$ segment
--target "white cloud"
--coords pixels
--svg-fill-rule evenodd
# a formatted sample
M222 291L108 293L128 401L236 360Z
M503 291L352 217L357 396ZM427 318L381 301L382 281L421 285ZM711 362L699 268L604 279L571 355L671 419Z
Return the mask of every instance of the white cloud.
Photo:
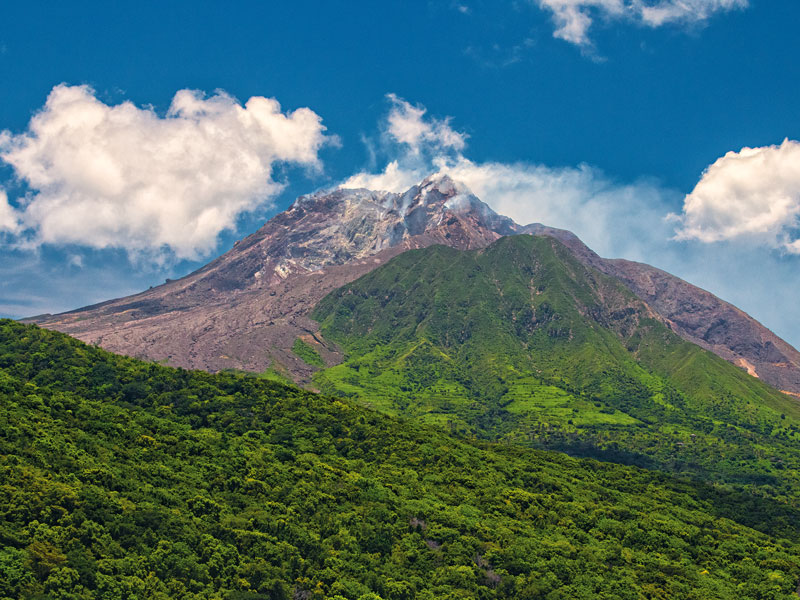
M781 248L792 253L800 254L800 163L800 142L785 140L782 144L757 148L744 148L739 152L728 152L707 169L692 192L686 196L682 214L678 218L681 224L677 234L678 239L692 239L707 243L729 240L753 241L775 248Z
M685 197L683 215L666 219L670 209L680 204L682 195L648 179L620 183L592 166L556 167L526 163L473 162L460 152L437 152L434 144L421 143L416 154L401 144L381 149L390 159L384 169L378 173L361 172L349 178L341 186L403 192L432 173L446 173L469 188L497 212L523 224L537 222L571 231L603 257L619 257L651 264L706 289L735 304L793 343L798 344L796 300L800 285L795 275L800 257L800 142L786 141L779 146L732 151L709 167L692 193ZM682 222L677 238L701 243L675 244L675 220ZM762 245L735 243L747 239L755 239ZM790 251L780 257L773 248ZM701 242L728 241L718 244Z
M537 0L539 7L551 11L556 26L554 37L582 46L591 46L588 32L595 18L610 20L627 20L651 27L658 27L673 23L696 23L703 22L718 12L747 7L749 0L562 0Z
M427 109L419 105L413 105L394 94L386 94L391 106L382 129L384 134L377 149L370 140L364 139L371 157L370 163L373 168L379 153L387 154L390 159L382 172L377 173L359 172L342 183L340 187L393 191L404 191L422 179L449 159L458 160L466 146L467 134L453 129L450 124L451 118L439 119L427 116Z
M19 216L14 208L10 205L6 191L0 188L0 232L9 232L13 233L19 230Z
M508 216L520 224L539 223L572 231L594 250L604 256L615 257L622 256L642 261L655 236L666 240L670 228L662 221L670 192L653 182L643 180L627 183L616 182L598 169L585 165L574 167L552 167L532 164L474 163L466 159L442 167L456 180L463 182L479 197L500 214Z
M70 254L67 260L67 265L78 268L83 268L84 264L83 257L77 254Z
M553 36L578 45L589 45L588 31L592 23L591 14L595 11L605 16L622 17L625 13L625 6L621 0L539 0L539 6L552 12L556 27Z
M375 174L363 172L358 173L348 178L340 187L352 189L365 188L365 189L396 192L405 191L420 181L430 172L426 169L402 168L397 160L390 161L383 171Z
M444 151L449 150L460 151L465 148L467 135L463 133L457 132L450 127L450 119L425 119L426 108L419 106L414 106L392 93L387 96L392 105L387 121L387 132L395 141L406 146L412 153L417 154L425 147L437 151Z
M35 193L28 198L22 209L21 220L34 244L76 244L98 248L115 247L134 252L153 252L168 248L179 258L195 258L213 249L220 231L234 228L238 215L264 205L284 187L272 178L275 163L292 163L318 169L318 150L327 142L320 117L307 107L283 114L277 100L253 96L243 106L222 91L206 99L199 91L183 90L176 93L165 117L151 109L138 107L129 102L111 106L102 103L88 86L59 85L52 90L43 109L32 118L27 132L15 135L7 131L0 133L0 156Z
M652 4L647 4L638 0L634 5L643 23L652 27L658 27L668 23L681 22L693 22L704 21L711 17L715 12L727 11L740 8L746 8L749 0L663 0Z

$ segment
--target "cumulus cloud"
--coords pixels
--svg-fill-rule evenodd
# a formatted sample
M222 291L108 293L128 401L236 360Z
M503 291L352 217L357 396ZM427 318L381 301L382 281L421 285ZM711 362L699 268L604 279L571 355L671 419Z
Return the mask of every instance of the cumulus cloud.
M427 109L420 105L413 105L394 94L386 94L391 107L382 126L383 136L380 144L374 145L371 140L365 140L371 156L371 163L373 167L380 152L390 157L385 168L379 173L359 172L343 182L342 187L394 191L407 189L446 162L459 160L466 146L467 134L456 130L451 125L452 118L438 119L427 115Z
M524 163L475 163L465 158L453 164L443 165L443 169L455 179L464 183L497 212L510 217L520 224L539 223L572 231L597 252L605 256L622 256L638 260L644 259L648 249L652 248L654 238L667 239L670 229L663 219L671 192L652 181L644 179L627 183L615 181L600 170L584 164L576 167L555 167Z
M167 247L179 258L196 258L213 249L221 231L234 228L238 215L266 205L284 186L273 178L273 167L280 162L319 168L318 152L328 139L320 117L307 107L284 113L276 99L252 97L243 105L222 91L208 97L194 90L177 91L165 116L127 102L110 106L97 99L93 90L86 86L59 85L52 90L43 108L31 120L25 133L0 132L0 158L13 167L17 176L32 190L21 209L20 221L31 243L76 244L97 248L120 247L131 252L157 252Z
M423 167L417 168L405 168L401 167L398 160L391 160L382 172L376 173L359 172L353 175L341 184L341 188L357 189L361 188L395 192L407 190L426 176L430 170Z
M709 243L730 240L749 240L775 248L781 248L792 253L800 254L800 142L785 140L782 144L757 148L744 148L738 152L730 152L720 158L705 171L693 191L685 197L682 215L674 217L680 221L677 239L696 240Z
M467 135L456 131L450 126L450 119L425 119L426 109L421 106L415 106L393 94L386 95L392 105L387 121L387 133L397 142L406 146L408 150L415 154L419 154L424 149L429 149L433 151L460 151L465 148Z
M588 31L592 23L592 14L596 12L604 16L619 18L625 14L625 6L621 0L539 0L539 6L553 13L553 19L556 26L553 36L578 45L590 45Z
M742 9L748 6L748 0L663 0L652 4L647 4L641 1L637 1L634 6L644 24L653 27L658 27L668 23L693 22L705 21L718 12L727 11L735 9Z
M0 232L9 232L13 233L17 231L19 227L19 216L14 208L10 205L6 191L0 188Z
M539 7L551 12L556 26L553 36L580 46L590 46L589 29L596 18L608 20L626 20L651 27L659 27L667 24L678 23L686 24L703 22L718 12L747 7L749 0L565 0L537 0Z

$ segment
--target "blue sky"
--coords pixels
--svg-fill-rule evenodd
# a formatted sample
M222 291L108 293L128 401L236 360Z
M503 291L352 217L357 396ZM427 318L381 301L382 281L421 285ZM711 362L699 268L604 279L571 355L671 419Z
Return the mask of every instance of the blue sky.
M800 206L800 62L799 40L800 4L791 0L540 0L444 2L6 3L0 7L0 256L0 314L15 317L67 309L140 290L189 271L222 252L300 194L350 181L399 186L426 172L447 168L463 176L487 203L520 221L539 221L573 230L601 254L645 261L668 270L737 304L794 344L800 345L798 213ZM230 173L244 159L252 169ZM92 153L101 147L105 163Z

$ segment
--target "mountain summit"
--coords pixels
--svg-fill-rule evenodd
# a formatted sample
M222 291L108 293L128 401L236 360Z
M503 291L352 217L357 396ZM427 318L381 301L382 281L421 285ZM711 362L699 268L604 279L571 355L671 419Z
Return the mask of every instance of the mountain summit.
M220 264L212 263L209 272L226 273L232 268L232 284L238 287L260 287L280 282L290 275L314 272L329 266L367 258L393 247L415 247L440 243L463 249L483 247L503 235L517 233L519 229L514 222L495 213L464 186L444 175L428 178L401 194L360 189L343 189L302 196L285 212L275 217L257 232L236 245L233 253L225 254ZM253 270L254 282L242 277ZM245 258L256 259L243 270Z
M570 232L536 224L522 226L494 211L462 184L445 175L433 175L402 193L356 189L336 189L299 197L288 210L275 216L256 232L236 243L230 251L185 277L135 295L61 314L37 317L33 321L117 352L185 367L211 370L236 369L258 372L274 369L300 382L308 383L315 369L291 349L299 343L311 344L324 365L338 364L343 358L337 346L326 341L309 315L318 302L330 292L366 274L404 251L440 244L461 250L485 248L503 236L525 234L549 236L560 240L580 262L622 282L678 335L711 351L782 390L800 395L800 353L746 314L709 293L648 265L599 257Z

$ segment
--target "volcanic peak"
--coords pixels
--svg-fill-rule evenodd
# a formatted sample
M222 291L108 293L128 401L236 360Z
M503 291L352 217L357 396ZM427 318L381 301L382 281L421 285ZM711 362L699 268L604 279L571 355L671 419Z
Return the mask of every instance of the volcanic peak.
M624 283L681 337L739 365L748 364L759 377L780 389L800 394L800 353L743 312L716 297L654 267L628 261L601 259L572 233L536 223L522 226L492 210L464 185L445 174L435 174L402 193L361 189L324 190L300 198L285 212L278 214L253 234L235 244L234 248L194 273L131 297L114 300L61 315L36 317L35 321L114 351L169 362L176 365L213 370L232 368L260 371L278 361L302 381L310 374L302 365L294 368L290 349L297 336L316 336L317 325L307 317L313 306L329 292L361 276L406 250L440 244L462 250L485 248L503 236L521 234L554 237L564 244L580 262ZM338 361L331 353L329 363Z

